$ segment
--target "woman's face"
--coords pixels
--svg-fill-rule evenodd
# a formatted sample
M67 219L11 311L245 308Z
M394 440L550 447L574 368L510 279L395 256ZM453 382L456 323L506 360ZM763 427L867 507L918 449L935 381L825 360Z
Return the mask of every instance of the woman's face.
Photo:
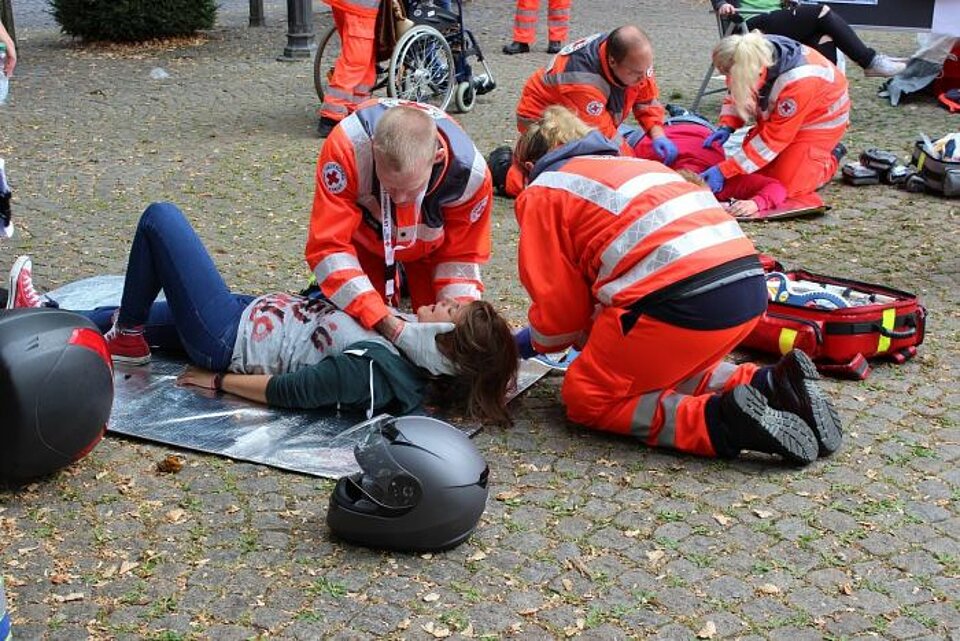
M465 305L456 300L448 299L443 299L435 304L421 306L417 311L417 317L420 322L447 322L456 323L463 310Z

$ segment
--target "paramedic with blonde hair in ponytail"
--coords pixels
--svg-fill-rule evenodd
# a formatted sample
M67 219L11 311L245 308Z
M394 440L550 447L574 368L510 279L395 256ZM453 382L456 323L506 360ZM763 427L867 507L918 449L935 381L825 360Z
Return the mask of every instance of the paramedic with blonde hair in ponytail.
M724 144L734 130L751 120L755 121L741 144L721 162L700 174L715 193L721 190L726 179L739 175L757 173L779 180L786 187L788 198L806 197L818 205L823 203L813 192L833 178L843 152L840 141L848 126L850 103L845 76L836 66L815 50L787 38L755 32L726 37L713 49L713 63L725 75L729 92L723 104L718 130L705 141L705 145Z
M520 230L518 263L520 278L530 297L529 331L518 334L521 353L558 351L575 344L583 350L566 372L562 392L568 418L590 428L633 436L650 446L671 448L703 456L735 457L744 449L775 454L793 463L805 464L838 448L841 428L831 405L816 384L817 371L804 353L794 350L773 367L727 363L722 359L749 334L767 307L764 273L754 245L705 187L691 183L659 162L619 155L619 147L561 106L553 106L520 137L514 157L527 182L514 205Z

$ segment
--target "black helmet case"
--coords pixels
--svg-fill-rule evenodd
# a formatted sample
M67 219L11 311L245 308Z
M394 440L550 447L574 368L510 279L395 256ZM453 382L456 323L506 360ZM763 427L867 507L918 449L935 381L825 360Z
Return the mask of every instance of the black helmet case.
M113 403L113 375L111 358L103 338L94 324L82 316L62 310L42 309L18 309L0 312L0 452L0 480L20 480L44 475L64 467L86 455L102 438Z
M434 551L452 548L466 540L474 529L486 506L488 467L472 441L461 430L434 418L417 416L401 417L381 416L370 420L371 428L365 440L356 446L354 453L362 471L339 479L330 500L327 522L333 532L347 541L371 547L412 551Z

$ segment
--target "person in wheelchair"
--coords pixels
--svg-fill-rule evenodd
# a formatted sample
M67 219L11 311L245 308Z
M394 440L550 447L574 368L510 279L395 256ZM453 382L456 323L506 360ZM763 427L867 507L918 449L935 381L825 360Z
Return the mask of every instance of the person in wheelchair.
M743 11L748 14L744 19L749 30L756 29L768 34L785 36L814 48L832 62L837 63L839 50L862 68L866 77L893 77L905 69L905 63L891 58L867 46L843 18L824 4L802 4L789 0L710 0L721 18L734 19Z
M563 48L548 65L535 71L526 82L516 109L518 131L522 134L530 124L539 120L549 106L558 105L568 108L586 123L621 146L625 155L632 155L632 151L619 135L616 129L632 112L639 125L651 138L659 159L669 166L675 160L677 149L663 130L665 111L658 99L659 92L653 70L653 50L649 37L638 27L626 24L608 33L600 33L578 40ZM511 150L506 146L491 152L490 161L498 193L515 197L522 188L523 182L520 170L511 164Z
M322 294L368 329L374 329L390 340L401 331L408 334L431 331L428 326L402 326L387 306L398 304L400 268L414 309L448 298L463 302L479 299L482 292L481 265L489 259L491 238L492 181L484 159L466 133L446 113L433 106L390 98L369 100L335 127L320 151L316 173L316 186L305 255ZM422 341L433 340L425 334Z

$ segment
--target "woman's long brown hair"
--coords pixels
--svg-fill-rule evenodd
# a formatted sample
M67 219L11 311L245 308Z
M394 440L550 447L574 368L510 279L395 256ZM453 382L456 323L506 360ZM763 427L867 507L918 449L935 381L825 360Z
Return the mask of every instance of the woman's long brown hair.
M454 331L437 337L438 347L453 363L457 372L455 378L466 391L466 410L471 416L503 425L511 423L506 406L506 394L516 381L519 354L509 324L487 301L473 301L463 308Z

